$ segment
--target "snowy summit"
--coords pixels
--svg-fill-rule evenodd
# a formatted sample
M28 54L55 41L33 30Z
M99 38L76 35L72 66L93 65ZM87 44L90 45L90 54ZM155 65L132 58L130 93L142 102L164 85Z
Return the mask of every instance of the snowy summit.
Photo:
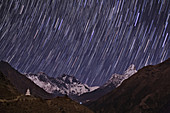
M131 65L130 65L126 71L125 71L123 75L117 74L116 73L112 75L110 79L108 80L104 86L106 86L112 83L113 85L114 83L114 86L118 87L124 80L129 78L131 76L137 72L136 68L135 70L135 65L133 64Z
M90 92L98 88L97 86L95 87L89 87L88 85L84 84L83 84L79 81L73 76L65 75L65 74L59 77L53 78L54 77L49 77L49 76L42 72L37 73L39 74L26 74L27 77L40 87L42 88L49 93L58 94L74 95L78 95L78 96L84 93Z

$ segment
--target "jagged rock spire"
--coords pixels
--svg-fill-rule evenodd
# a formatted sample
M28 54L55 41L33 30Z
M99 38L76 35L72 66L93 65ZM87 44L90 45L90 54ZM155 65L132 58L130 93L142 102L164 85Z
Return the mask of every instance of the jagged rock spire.
M135 69L135 65L133 64L132 63L124 73L124 75L132 75L136 73L138 71Z

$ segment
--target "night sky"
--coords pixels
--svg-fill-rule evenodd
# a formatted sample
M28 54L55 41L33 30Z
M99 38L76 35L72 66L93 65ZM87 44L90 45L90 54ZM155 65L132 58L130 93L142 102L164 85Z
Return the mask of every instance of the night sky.
M0 59L9 62L14 68L23 73L37 73L41 71L45 72L47 75L55 77L64 74L73 75L81 81L89 85L100 85L105 83L110 78L113 73L117 73L122 74L131 64L135 64L137 70L144 66L157 64L165 60L170 57L170 0L0 0Z

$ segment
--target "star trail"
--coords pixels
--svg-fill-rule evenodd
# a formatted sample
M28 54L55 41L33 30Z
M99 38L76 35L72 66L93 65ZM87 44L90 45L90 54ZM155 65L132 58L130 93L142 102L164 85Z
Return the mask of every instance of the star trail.
M129 65L134 64L138 70L144 66L157 64L165 60L170 57L170 0L0 0L0 60L4 60L8 62L16 69L23 73L37 73L42 71L51 76L55 77L64 74L73 75L81 81L89 85L102 85L110 78L112 74L117 73L121 74L126 70Z

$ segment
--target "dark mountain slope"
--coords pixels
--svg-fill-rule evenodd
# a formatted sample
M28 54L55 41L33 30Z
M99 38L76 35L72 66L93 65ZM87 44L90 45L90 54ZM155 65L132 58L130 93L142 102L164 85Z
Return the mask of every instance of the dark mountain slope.
M79 104L73 101L67 97L58 97L51 99L45 100L40 98L36 98L33 96L32 95L30 96L21 95L16 89L10 82L11 81L7 80L6 76L4 75L0 72L0 113L94 113L82 105Z
M77 101L85 103L91 101L97 100L98 98L103 96L104 95L108 93L116 88L115 85L111 84L110 84L106 86L103 86L91 92L85 93L79 96L72 96L72 99Z
M102 86L101 86L95 90L91 92L88 92L83 94L78 97L73 97L73 99L78 101L81 102L85 103L90 101L94 101L98 99L103 96L112 91L121 84L124 80L128 78L137 72L136 68L135 70L135 65L133 64L131 65L130 65L124 73L123 75L117 74L116 73L112 75L110 79Z
M5 76L6 74L7 79L13 84L20 93L25 94L26 90L29 88L31 92L32 95L39 97L49 99L47 98L51 98L55 97L53 95L48 93L41 88L35 84L25 76L21 74L16 70L10 66L7 62L1 61L0 62L0 70Z
M170 57L169 59L162 63L154 66L147 66L141 69L135 74L128 79L123 82L118 88L94 102L90 103L88 103L88 106L97 113L169 113L170 109L170 61Z
M1 98L5 99L16 98L16 96L20 95L18 91L16 89L10 82L6 77L6 76L3 75L1 71L0 74L0 99L3 99Z

